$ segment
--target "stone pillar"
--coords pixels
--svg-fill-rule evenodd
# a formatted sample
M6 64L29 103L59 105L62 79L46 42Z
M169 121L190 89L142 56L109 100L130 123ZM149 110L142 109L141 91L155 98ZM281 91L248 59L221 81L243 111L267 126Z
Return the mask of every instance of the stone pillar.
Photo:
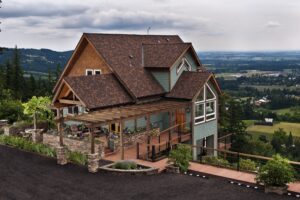
M41 129L35 129L37 130L32 130L32 141L35 143L43 143L43 130Z
M57 160L57 164L64 165L66 165L68 163L67 158L67 152L65 147L61 146L60 146L56 148Z
M4 135L9 136L10 134L10 127L9 126L5 126L4 129Z
M103 143L101 141L98 148L99 160L100 158L100 160L104 158L105 158L105 147Z
M88 171L92 173L96 173L98 171L99 165L99 154L97 153L93 153L95 154L88 154Z

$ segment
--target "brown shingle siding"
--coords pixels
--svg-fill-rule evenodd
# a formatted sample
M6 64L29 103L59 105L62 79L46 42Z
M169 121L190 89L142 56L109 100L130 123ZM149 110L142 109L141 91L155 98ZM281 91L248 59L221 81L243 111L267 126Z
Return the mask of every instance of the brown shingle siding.
M151 76L150 72L145 69L142 62L142 44L156 44L183 43L179 36L175 35L134 35L112 34L90 34L86 33L85 35L88 39L102 56L120 79L135 97L138 98L163 94L164 90L156 80Z
M87 107L87 108L92 109L111 106L130 103L133 102L129 95L114 76L113 74L101 74L103 75L86 76L68 77L63 78L67 83L83 102Z
M205 84L212 75L213 74L207 71L201 72L195 72L185 71L180 77L171 91L171 92L166 95L166 97L171 98L175 98L191 100L197 93Z
M173 44L144 44L143 46L144 58L144 67L151 68L171 68L172 66L189 47L191 47L191 43L175 43Z

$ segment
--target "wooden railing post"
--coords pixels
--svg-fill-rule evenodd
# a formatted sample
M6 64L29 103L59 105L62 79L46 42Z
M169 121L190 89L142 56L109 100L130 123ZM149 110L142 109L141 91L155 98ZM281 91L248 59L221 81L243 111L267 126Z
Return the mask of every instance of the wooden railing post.
M152 157L152 163L153 161L154 163L156 154L155 149L155 145L152 145L152 154L151 159Z
M159 153L160 151L160 146L161 140L161 136L159 134L158 139L158 144L159 142L158 148Z
M136 149L137 153L137 159L139 159L139 142L137 142L137 151Z
M237 171L240 171L240 154L241 153L237 152Z

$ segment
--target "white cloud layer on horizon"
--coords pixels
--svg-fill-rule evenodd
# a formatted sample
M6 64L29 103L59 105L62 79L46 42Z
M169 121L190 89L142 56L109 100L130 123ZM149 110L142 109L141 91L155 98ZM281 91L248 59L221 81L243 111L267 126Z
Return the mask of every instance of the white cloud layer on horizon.
M120 1L98 0L75 1L67 0L62 1L56 0L51 1L41 0L37 1L31 0L24 1L18 0L4 0L0 12L1 27L0 40L0 46L13 47L16 43L19 47L34 48L48 48L56 50L65 50L74 49L83 31L84 32L125 33L146 34L147 28L151 26L150 34L179 34L186 42L193 42L197 51L214 50L300 50L300 23L300 0L285 0L246 0L242 1L236 0L217 0L213 1L207 0L187 0L183 1L175 0L126 0Z

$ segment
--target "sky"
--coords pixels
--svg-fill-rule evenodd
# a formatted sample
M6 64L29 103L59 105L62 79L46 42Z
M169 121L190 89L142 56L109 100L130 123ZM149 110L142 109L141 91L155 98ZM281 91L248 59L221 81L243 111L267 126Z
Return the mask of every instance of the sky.
M0 8L0 29L0 46L12 47L16 45L20 48L46 48L61 51L74 49L83 32L147 34L147 30L150 26L149 34L177 34L186 42L192 42L197 51L257 51L300 50L300 0L117 0L51 0L2 0L2 8Z

